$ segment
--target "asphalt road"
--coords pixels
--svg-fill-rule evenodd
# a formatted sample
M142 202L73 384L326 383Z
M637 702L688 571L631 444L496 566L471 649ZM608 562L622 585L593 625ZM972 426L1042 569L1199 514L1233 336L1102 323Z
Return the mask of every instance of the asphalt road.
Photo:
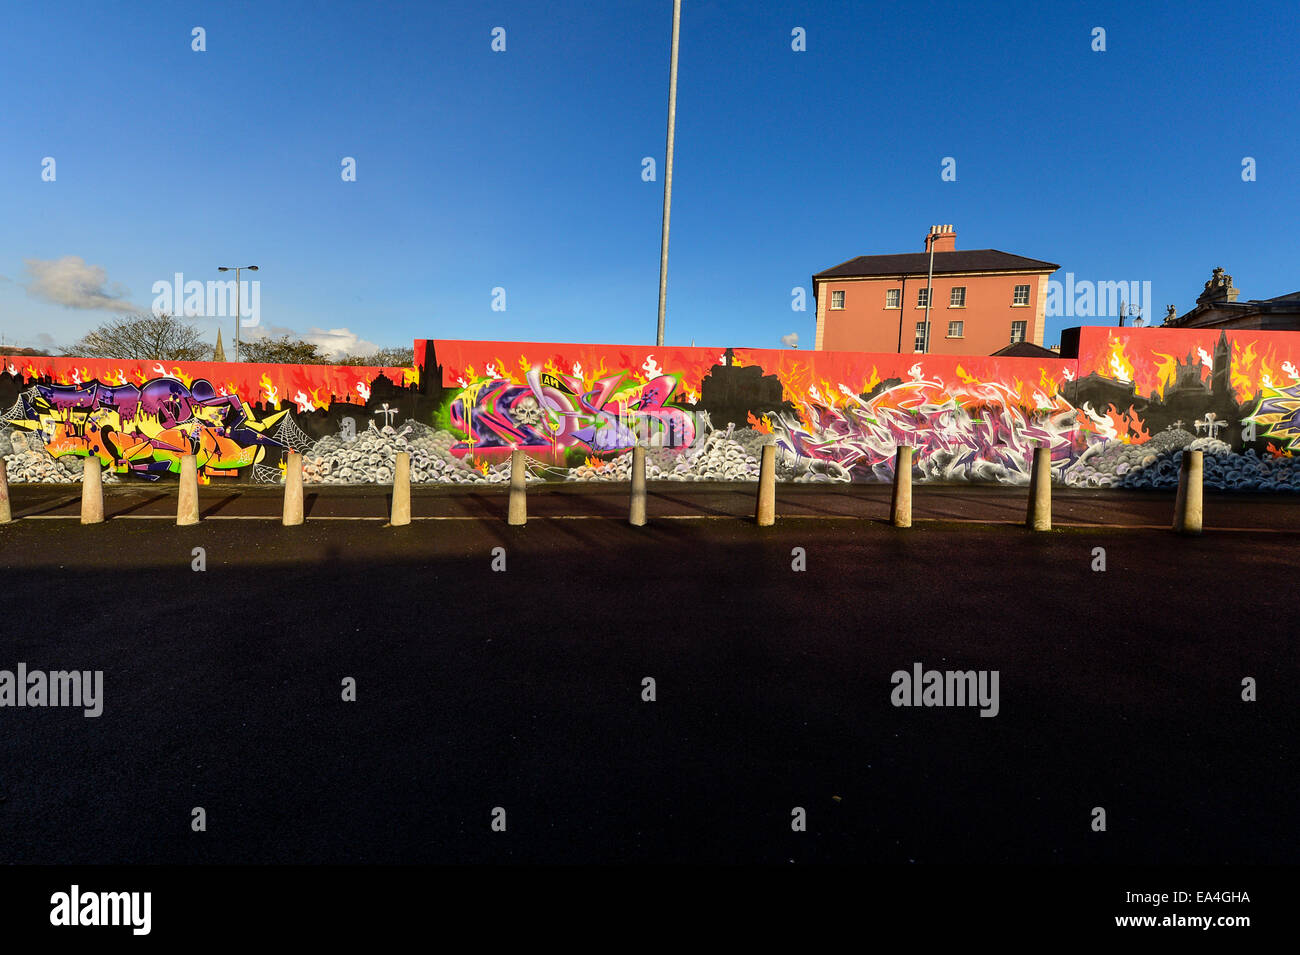
M1290 587L1300 523L1288 498L1208 499L1206 524L1232 527L1189 540L1161 530L1074 526L1035 536L1014 525L961 522L1020 518L1024 494L917 488L918 526L906 531L854 516L883 517L880 495L780 489L781 518L773 529L730 517L752 508L752 488L721 488L699 495L674 486L652 500L650 526L635 530L620 520L626 488L536 492L529 526L506 527L500 493L417 494L416 516L462 518L384 527L382 496L322 491L305 526L285 529L272 520L214 520L179 529L165 519L170 503L110 494L107 524L31 518L0 527L0 569L6 592L0 669L103 669L105 705L99 719L66 709L0 708L0 863L626 861L1291 863L1295 859L1297 664ZM999 671L999 715L983 719L973 707L893 707L891 673L923 667ZM1057 509L1165 526L1172 496L1062 495ZM204 490L207 517L275 515L275 494ZM58 516L68 488L13 488L16 514ZM1258 702L1241 701L1242 678L1258 680ZM207 810L207 832L190 831L194 806ZM792 808L807 810L807 832L791 831ZM1107 810L1107 832L1091 831L1094 806ZM340 700L343 678L357 680L357 702ZM506 809L507 831L490 830L493 807ZM807 571L791 570L794 547L806 549ZM642 701L642 678L655 678L657 700ZM491 570L494 547L506 548L506 571ZM192 570L193 547L205 548L206 572ZM1106 571L1093 571L1095 547L1105 548ZM797 505L823 517L788 517Z

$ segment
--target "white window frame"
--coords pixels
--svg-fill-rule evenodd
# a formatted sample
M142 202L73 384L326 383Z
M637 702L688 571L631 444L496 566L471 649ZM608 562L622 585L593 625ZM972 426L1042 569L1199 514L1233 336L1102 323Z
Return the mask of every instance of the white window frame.
M950 321L948 324L948 338L964 338L964 321ZM957 330L954 335L954 328Z
M917 308L923 308L927 307L930 289L923 287L919 287L917 291Z
M1028 329L1026 321L1013 321L1011 331L1011 344L1019 343L1025 341ZM1017 326L1020 326L1020 336L1017 338Z
M886 296L885 309L894 309L901 308L901 288L895 288L891 289L886 289ZM891 297L894 299L893 304L890 303Z
M830 308L833 310L842 310L845 308L846 290L832 290ZM836 303L838 299L838 305Z
M929 330L926 322L922 321L916 323L916 333L914 337L914 353L928 353L929 335Z
M949 308L964 308L966 303L966 296L967 286L953 286L950 290L950 299ZM955 301L960 291L960 301Z
M1013 307L1029 307L1030 303L1031 289L1031 284L1018 284L1013 289ZM1024 302L1018 301L1019 296L1022 289L1024 290Z

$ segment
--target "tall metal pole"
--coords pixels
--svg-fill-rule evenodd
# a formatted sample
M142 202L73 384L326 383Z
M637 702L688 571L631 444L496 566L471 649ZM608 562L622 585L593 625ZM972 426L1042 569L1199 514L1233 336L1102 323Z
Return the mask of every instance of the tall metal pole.
M929 272L927 280L927 291L924 324L924 352L928 353L930 333L930 312L932 293L933 259L934 255L933 245L936 227L932 226L928 237L929 253Z
M660 274L656 346L662 347L664 343L667 267L669 240L675 120L679 31L681 0L674 0L672 39L671 43L670 80L665 163L664 195L662 220Z
M236 271L236 320L234 345L235 349L235 361L240 361L240 337L242 302L241 297L242 289L241 285L240 272L244 270L255 271L260 269L256 266L249 266L245 267L218 267L218 272Z
M236 362L240 361L240 339L241 309L240 294L241 290L240 281L240 268L236 266L236 314L235 345L234 356Z

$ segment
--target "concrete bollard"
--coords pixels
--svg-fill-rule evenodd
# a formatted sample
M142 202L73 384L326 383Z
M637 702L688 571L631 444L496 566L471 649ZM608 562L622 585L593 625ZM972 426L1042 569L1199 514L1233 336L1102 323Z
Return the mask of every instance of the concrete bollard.
M410 494L410 452L398 452L395 458L394 475L390 521L390 526L400 526L409 525L411 517Z
M6 523L11 522L12 518L7 477L7 466L3 458L0 458L0 523Z
M912 460L913 448L909 446L898 446L896 457L890 521L893 526L903 528L912 527Z
M304 510L302 464L302 457L299 452L289 451L286 470L282 525L287 526L297 526L304 523Z
M760 526L773 526L775 518L775 472L776 448L774 444L764 444L761 449L760 472L756 508L756 523Z
M1182 457L1173 526L1173 530L1179 533L1190 535L1200 534L1202 530L1203 504L1203 451L1184 450Z
M1047 448L1034 448L1033 453L1026 527L1035 531L1051 531L1051 451Z
M99 458L93 453L87 456L83 469L81 513L81 524L100 523L104 521L104 511L102 481L102 466Z
M192 454L186 454L181 456L180 467L177 517L177 526L196 525L199 521L198 486L196 457Z
M514 449L511 454L510 486L508 506L508 524L514 526L522 526L526 524L527 514L525 452L519 449Z
M646 469L645 448L638 445L633 447L632 469L631 476L631 494L629 523L634 526L644 526L646 522Z

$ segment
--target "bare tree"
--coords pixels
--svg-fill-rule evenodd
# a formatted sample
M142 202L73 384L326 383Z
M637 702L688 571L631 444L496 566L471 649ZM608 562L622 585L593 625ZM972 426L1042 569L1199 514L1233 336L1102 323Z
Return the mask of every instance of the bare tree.
M116 318L102 324L71 345L59 349L66 356L131 360L142 359L169 361L191 361L204 360L210 357L212 349L203 339L203 334L196 326L183 322L169 314L144 313Z

